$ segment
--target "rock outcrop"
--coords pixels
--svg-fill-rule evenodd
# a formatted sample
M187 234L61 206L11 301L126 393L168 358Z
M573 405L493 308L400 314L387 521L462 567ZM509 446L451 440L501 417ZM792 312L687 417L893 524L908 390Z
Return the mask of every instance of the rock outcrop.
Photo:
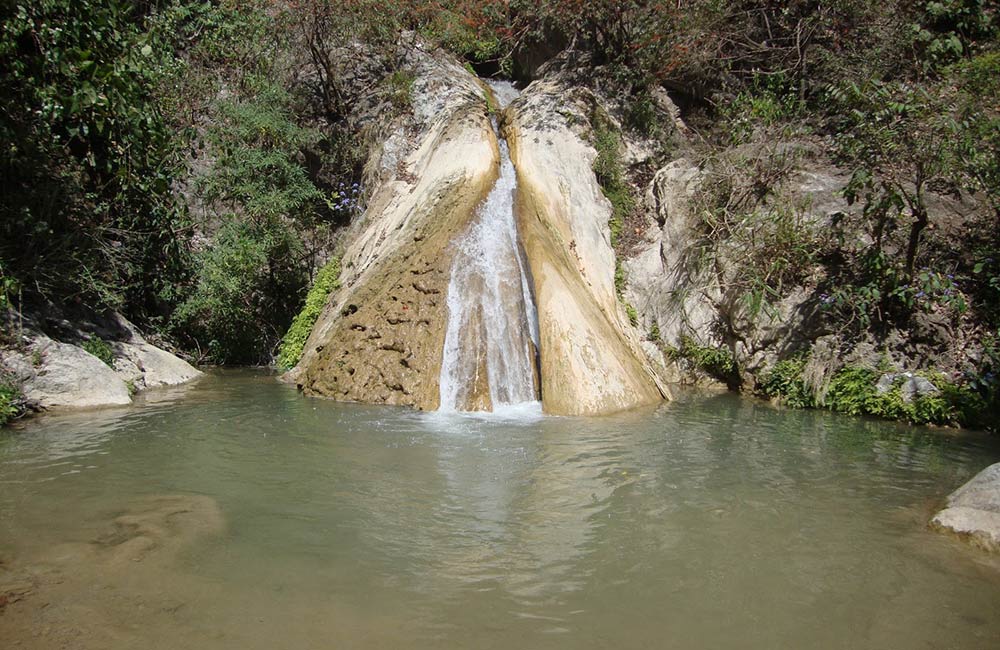
M661 340L671 346L682 347L682 340L689 339L702 346L729 348L745 370L752 372L773 363L782 353L818 336L813 323L817 306L810 301L810 292L799 288L787 290L771 305L772 309L751 315L745 295L725 288L741 284L735 280L743 271L738 260L741 251L713 255L707 264L703 216L698 213L697 193L705 181L705 170L683 155L660 168L647 186L644 201L652 222L645 240L623 264L627 281L625 297L637 309L642 329L647 332L655 326ZM848 179L833 167L803 168L791 172L783 190L792 204L806 207L801 218L820 225L850 209L840 191ZM669 381L690 381L692 377L666 361L658 348L647 346L652 361L666 363Z
M451 244L491 188L498 172L499 150L489 119L484 91L477 79L448 56L417 51L414 58L413 115L409 123L400 123L371 160L369 174L377 184L364 216L351 227L342 260L341 288L333 293L308 340L298 365L285 376L306 392L342 400L405 405L435 410L439 402L439 379L447 316L446 300L452 257Z
M1000 552L1000 462L986 468L948 497L947 507L935 515L931 523L933 527L956 535L983 549L994 552Z
M615 291L615 253L612 247L609 224L613 209L601 190L592 168L597 153L587 140L588 99L564 86L557 77L533 82L507 111L505 129L519 181L518 214L520 233L532 273L539 320L541 381L543 408L548 414L587 415L609 413L660 401L666 393L651 365L645 361L637 333L631 326Z
M29 404L36 408L45 409L62 407L79 408L126 405L131 403L133 393L147 388L178 385L196 378L202 373L182 359L147 342L134 326L120 315L114 313L101 317L95 317L76 323L63 319L45 318L29 321L27 326L19 328L19 345L0 351L0 360L12 374ZM89 339L102 341L107 347L111 366L80 346ZM47 329L53 336L49 336L43 329Z

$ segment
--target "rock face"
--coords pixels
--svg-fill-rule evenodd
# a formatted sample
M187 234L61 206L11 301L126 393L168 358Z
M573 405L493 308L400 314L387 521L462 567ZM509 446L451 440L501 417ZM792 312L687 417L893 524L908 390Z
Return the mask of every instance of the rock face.
M508 110L504 127L519 180L518 215L520 233L532 273L539 320L540 368L543 408L548 414L587 415L609 413L660 401L666 393L651 365L645 362L636 331L631 326L614 289L615 261L608 223L613 209L602 193L592 168L596 155L579 125L588 123L586 98L569 92L556 78L534 81Z
M986 468L948 497L947 507L935 515L930 524L936 528L953 533L977 546L992 552L1000 552L1000 462Z
M705 346L730 348L745 370L752 372L774 362L779 352L795 348L797 343L814 337L810 324L816 307L808 301L809 293L798 288L786 292L774 305L774 311L748 316L745 297L726 292L721 278L731 279L740 273L739 250L734 253L732 262L722 255L707 264L701 257L704 246L704 227L699 216L696 195L705 178L705 173L690 158L680 157L660 168L646 188L645 205L656 224L649 229L646 240L623 265L627 277L626 299L637 309L642 327L647 331L655 324L662 341L678 348L685 337ZM834 215L850 209L839 191L848 180L834 168L817 167L813 169L799 169L790 176L786 189L796 205L809 206L804 218L824 224ZM688 380L680 370L669 366L667 376L672 381ZM663 355L654 347L649 350L652 360L660 361Z
M2 363L13 373L29 403L39 408L70 407L79 408L124 405L130 404L132 392L148 388L181 384L200 376L201 372L180 358L147 342L130 322L119 315L111 314L79 327L73 326L64 320L57 329L72 340L80 341L88 337L106 339L113 356L114 369L78 345L53 339L41 331L39 323L33 323L23 332L22 348L2 351Z
M439 404L439 380L447 317L446 297L452 256L451 241L466 227L475 209L491 188L498 173L499 149L488 115L484 91L477 79L450 58L419 52L413 64L416 74L412 100L414 111L412 123L399 125L370 163L369 175L379 180L366 212L350 231L342 261L341 288L333 293L306 343L300 363L285 376L306 392L343 400L405 405L434 410Z

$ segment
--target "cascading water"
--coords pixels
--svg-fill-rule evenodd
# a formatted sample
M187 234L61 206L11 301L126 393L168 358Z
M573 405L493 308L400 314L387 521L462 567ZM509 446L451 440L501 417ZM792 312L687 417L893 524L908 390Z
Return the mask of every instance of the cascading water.
M501 166L499 178L484 202L479 208L468 230L456 240L447 301L449 314L440 380L440 411L496 410L506 406L537 402L539 392L537 367L538 325L528 265L519 241L513 206L517 182L507 143L500 135L495 119L493 127L498 133ZM501 109L517 96L517 91L508 82L490 82Z

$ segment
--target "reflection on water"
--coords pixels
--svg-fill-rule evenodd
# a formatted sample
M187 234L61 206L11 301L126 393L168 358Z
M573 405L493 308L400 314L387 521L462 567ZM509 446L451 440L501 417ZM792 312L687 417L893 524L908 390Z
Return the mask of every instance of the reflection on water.
M594 419L546 418L531 412L501 416L428 414L307 399L263 374L229 373L205 378L181 400L165 399L132 408L42 419L0 439L0 555L46 563L71 542L90 546L138 498L180 493L214 500L225 523L221 532L200 537L166 562L144 559L119 576L96 554L92 576L81 562L62 570L62 592L46 596L54 602L69 598L74 580L104 585L87 612L116 633L92 647L155 645L158 630L183 630L182 644L193 647L670 647L991 647L999 635L1000 569L995 560L924 528L937 500L1000 455L995 440L809 412L782 411L731 396L688 396L657 410ZM151 590L169 602L160 609L148 607L135 627L135 603ZM0 637L28 613L11 608L0 620ZM72 625L59 617L49 627Z

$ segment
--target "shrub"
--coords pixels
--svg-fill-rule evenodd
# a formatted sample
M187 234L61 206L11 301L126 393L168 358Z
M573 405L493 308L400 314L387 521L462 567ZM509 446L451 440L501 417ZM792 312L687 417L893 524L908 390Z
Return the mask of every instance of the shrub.
M310 223L323 198L300 160L304 148L317 142L320 134L295 124L290 108L290 97L284 90L265 80L253 80L255 91L252 97L242 100L226 100L218 104L218 122L208 130L208 138L217 157L215 164L199 180L199 187L207 201L219 203L252 219L265 219L280 216L292 217L304 223Z
M876 384L882 373L865 368L848 366L836 373L824 400L824 407L853 415L868 415L893 420L902 420L917 424L957 424L965 426L984 425L985 403L971 388L955 385L939 373L922 372L918 375L929 381L937 388L939 392L912 397L909 401L904 400L901 388L906 380L905 376L899 376L888 390L879 393Z
M826 408L853 415L872 414L872 404L877 397L876 388L876 383L880 375L874 370L859 367L849 366L842 369L835 374L826 393L823 404Z
M397 70L387 77L387 84L390 102L399 111L406 111L411 108L413 87L416 77L414 73L406 70Z
M800 355L792 358L779 361L764 376L758 387L763 394L770 398L775 399L792 408L811 408L816 406L816 401L813 392L805 383L802 376L804 368L808 360L808 355Z
M339 281L340 266L339 259L334 258L321 268L317 274L313 285L306 298L304 307L295 318L285 335L282 342L278 357L278 367L287 371L296 365L301 357L305 343L324 307L329 294L340 286Z
M25 290L58 300L67 295L92 307L128 308L130 314L146 315L158 308L158 288L182 275L183 255L175 234L185 225L170 186L179 168L178 141L165 120L155 92L176 62L171 52L152 48L155 36L144 30L150 3L128 3L106 0L52 0L45 2L6 2L0 10L0 83L4 89L0 101L0 172L3 200L0 204L0 256L8 273L20 280Z
M178 334L189 339L210 360L217 363L253 364L269 361L272 347L291 322L308 275L301 242L293 230L282 220L270 219L260 223L231 219L221 228L214 245L198 256L197 284L191 294L180 306L174 315L173 328Z
M632 327L637 327L639 323L639 319L637 310L630 303L625 303L625 307L627 316Z
M0 426L3 426L20 415L23 411L23 396L15 381L6 373L0 369Z
M661 334L659 326L657 322L653 320L650 330L648 334L648 340L653 342L657 342L661 340Z
M668 357L674 360L684 360L696 369L706 373L732 387L739 385L739 369L731 351L723 347L701 346L688 336L682 336L680 348L668 347L666 351Z

